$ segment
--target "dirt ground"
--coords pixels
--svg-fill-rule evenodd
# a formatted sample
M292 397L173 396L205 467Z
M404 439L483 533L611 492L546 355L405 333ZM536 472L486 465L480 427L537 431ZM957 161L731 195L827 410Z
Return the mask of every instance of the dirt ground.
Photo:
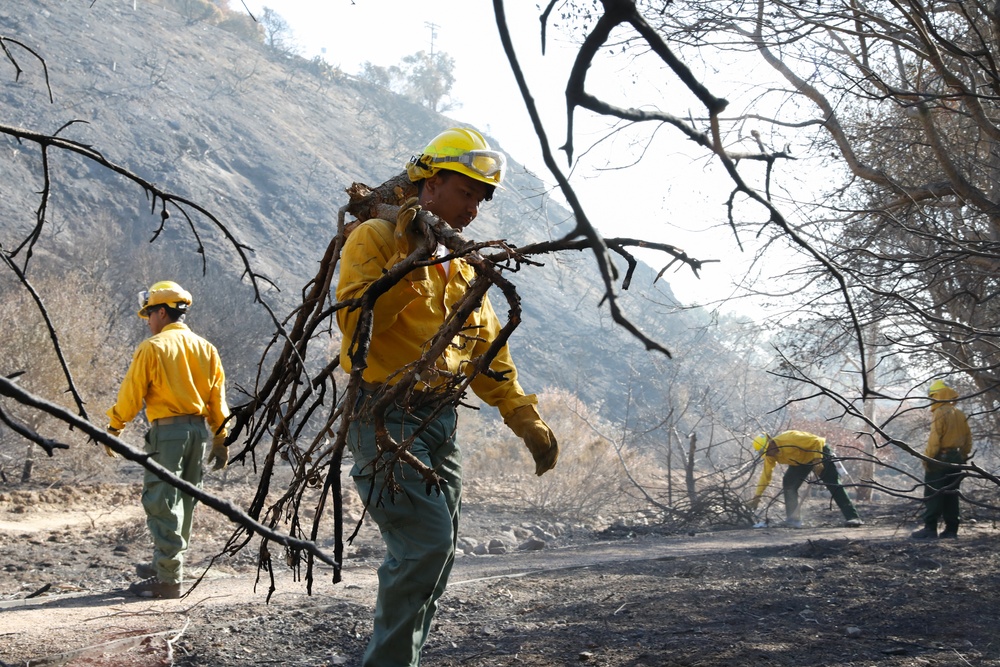
M568 530L541 550L459 558L422 662L440 667L513 665L532 667L586 664L612 667L738 665L786 666L833 665L847 666L1000 665L1000 530L989 516L965 524L959 540L914 541L907 536L913 527L913 507L864 505L865 527L845 530L825 503L812 502L806 529L774 527L672 535L636 528L595 532ZM149 547L135 487L87 487L0 491L0 665L356 665L369 634L380 548L376 533L366 528L349 552L342 583L333 585L328 569L318 572L312 595L284 569L275 573L277 590L267 604L268 572L256 583L253 549L216 565L190 595L178 601L143 601L124 594L134 564L149 556ZM202 507L197 518L189 574L199 574L228 535L226 523ZM464 506L465 535L480 540L533 518L506 515L473 499Z

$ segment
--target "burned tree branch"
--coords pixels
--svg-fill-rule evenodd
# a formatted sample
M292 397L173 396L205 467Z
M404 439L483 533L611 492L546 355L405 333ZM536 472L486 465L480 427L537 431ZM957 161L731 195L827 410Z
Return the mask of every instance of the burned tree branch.
M161 479L220 513L250 532L261 535L267 539L291 548L307 551L325 563L335 565L336 561L327 555L313 543L276 532L254 520L230 502L219 498L195 485L175 476L145 453L135 451L123 441L59 406L24 390L6 378L0 378L0 394L13 399L21 404L49 414L81 432L97 444L105 445L121 456L140 465ZM69 448L61 443L54 444L36 433L23 434L44 448Z
M18 40L0 35L0 49L15 68L15 81L20 80L20 76L23 72L17 60L8 48L8 44L15 45L31 54L42 66L49 99L50 103L54 101L47 65L43 57L30 47Z

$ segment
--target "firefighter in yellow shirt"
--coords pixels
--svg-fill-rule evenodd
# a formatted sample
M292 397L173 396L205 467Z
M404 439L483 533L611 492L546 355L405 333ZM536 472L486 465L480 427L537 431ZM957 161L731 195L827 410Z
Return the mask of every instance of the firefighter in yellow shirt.
M145 450L155 461L180 478L194 485L202 485L204 453L212 443L208 459L219 470L228 464L225 422L229 414L225 393L225 375L218 352L212 344L193 333L183 321L192 301L191 294L174 282L161 280L139 295L139 317L147 320L151 336L138 346L118 393L116 403L107 412L109 419L108 432L117 436L144 406L151 426L145 437ZM146 470L141 498L154 544L152 564L139 564L136 569L142 580L132 584L128 590L141 597L178 598L183 577L184 556L189 544L195 500ZM110 448L105 448L109 456L116 456Z
M924 527L912 533L912 537L919 539L934 538L956 538L960 521L959 516L959 488L963 475L948 465L940 465L936 461L946 464L964 464L972 453L972 439L966 416L955 404L958 393L939 379L931 384L928 393L933 402L930 407L933 416L925 456L934 461L924 461L925 473L924 497L925 507L923 515ZM946 528L938 535L938 522L943 517Z
M754 450L763 451L763 470L758 482L754 497L747 505L752 509L756 509L764 492L770 483L775 464L782 464L787 466L782 482L786 514L786 526L802 527L799 502L799 489L810 473L814 471L829 491L845 518L845 526L856 527L864 524L839 479L839 474L831 451L822 437L804 431L790 430L774 436L763 434L753 440Z
M440 595L444 592L454 559L462 489L461 453L455 435L457 416L455 405L426 401L422 407L396 406L385 414L386 425L396 439L418 433L409 451L445 480L441 493L428 493L423 479L405 466L395 470L396 491L391 498L387 492L385 471L380 466L374 423L364 420L352 424L347 441L355 462L351 472L362 501L380 529L387 551L380 569L373 633L362 661L363 667L398 667L418 665ZM350 233L341 254L337 301L359 298L370 285L414 250L418 241L410 226L420 206L460 231L473 221L483 200L489 200L503 179L505 156L493 150L476 130L455 127L438 135L406 166L409 179L418 185L418 198L402 206L396 221L371 218ZM464 260L457 258L445 263L415 269L378 298L375 305L361 400L367 400L376 386L393 382L403 368L418 360L455 305L466 292L476 273ZM555 436L536 411L536 397L524 393L506 345L491 363L492 376L481 374L474 378L470 387L485 402L497 408L512 431L525 442L534 459L538 476L554 467L559 451ZM470 362L489 348L501 327L489 299L484 297L478 310L465 322L465 335L458 336L436 362L442 376L464 374ZM337 314L342 335L341 364L349 372L359 310L340 309ZM434 378L425 378L425 389L433 389Z

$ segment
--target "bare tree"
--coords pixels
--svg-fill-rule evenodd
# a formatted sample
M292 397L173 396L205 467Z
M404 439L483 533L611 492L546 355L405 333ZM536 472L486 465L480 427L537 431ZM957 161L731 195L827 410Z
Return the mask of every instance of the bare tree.
M763 92L782 113L766 116L755 108L728 120L735 131L753 122L770 141L813 142L816 152L825 156L830 186L816 202L800 201L807 216L800 224L806 237L832 259L848 281L856 305L866 311L864 318L881 324L884 354L902 354L928 367L924 375L962 373L970 379L969 394L982 395L984 408L993 409L1000 394L1000 358L997 347L996 275L1000 260L996 144L999 134L994 111L998 78L994 15L985 5L911 1L865 4L839 2L805 5L794 3L681 3L658 18L661 31L682 42L699 46L709 38L718 50L758 55L789 87ZM782 97L796 99L799 104L781 106ZM659 3L644 3L650 14Z

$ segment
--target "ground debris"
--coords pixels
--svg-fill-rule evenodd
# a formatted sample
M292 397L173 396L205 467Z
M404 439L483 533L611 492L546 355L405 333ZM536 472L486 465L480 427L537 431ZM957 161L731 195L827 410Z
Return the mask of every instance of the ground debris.
M987 521L970 528L957 543L915 543L895 524L872 520L860 529L819 528L797 531L764 528L700 533L696 536L634 533L622 540L587 532L565 533L532 517L503 515L493 508L487 513L470 501L463 514L465 545L479 545L501 538L509 548L502 554L458 557L449 588L441 600L423 662L436 667L559 667L580 663L614 667L706 667L747 664L769 667L914 667L918 665L1000 667L1000 650L992 621L1000 604L1000 532ZM218 565L190 598L179 601L135 601L120 592L133 576L132 565L149 553L140 513L121 514L116 524L93 523L94 505L82 509L77 521L64 493L57 499L64 525L52 525L55 508L36 503L29 514L0 516L16 525L17 532L2 536L0 595L4 625L0 633L0 663L19 664L57 652L78 651L146 635L156 638L91 659L79 655L69 664L117 667L160 664L168 654L175 667L242 667L250 663L313 667L357 664L371 630L375 572L384 551L375 529L362 531L340 585L321 575L312 598L287 574L270 604L264 602L266 583L254 590L254 562L238 559ZM228 535L228 524L204 513L196 518L195 564L209 560ZM532 537L552 542L539 551L515 548ZM25 531L27 516L39 518L38 530ZM26 596L48 586L48 592L30 600ZM941 572L954 573L945 585Z

